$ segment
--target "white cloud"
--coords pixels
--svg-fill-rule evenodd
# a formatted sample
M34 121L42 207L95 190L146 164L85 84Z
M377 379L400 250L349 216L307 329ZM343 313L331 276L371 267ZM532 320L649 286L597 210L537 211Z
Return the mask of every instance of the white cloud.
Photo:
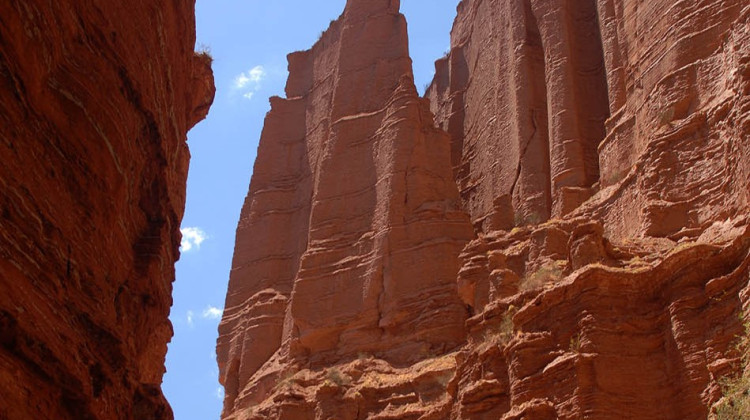
M193 315L194 315L192 310L188 310L186 314L187 324L192 327L193 325Z
M260 81L266 74L264 67L259 65L250 70L249 75L251 80L255 82L260 82Z
M261 65L258 65L247 71L241 73L235 77L233 85L233 90L241 92L243 97L247 99L252 99L254 92L258 91L261 87L261 83L267 75L265 68Z
M212 306L208 306L203 312L202 314L203 318L208 319L218 319L222 316L223 312L223 310Z
M224 396L224 389L221 387L217 387L217 388L215 391L215 395L217 399L222 400L223 400Z
M181 252L188 252L194 248L199 249L202 242L208 238L207 234L199 228L195 227L187 227L181 229L182 239L180 248Z
M234 88L237 89L242 89L249 84L250 80L250 79L244 72L235 78L234 84Z

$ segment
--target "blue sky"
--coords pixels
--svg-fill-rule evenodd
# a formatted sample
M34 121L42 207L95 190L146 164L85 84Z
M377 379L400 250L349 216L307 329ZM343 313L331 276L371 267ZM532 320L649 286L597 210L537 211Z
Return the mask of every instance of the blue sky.
M171 317L175 334L169 347L163 389L174 410L176 420L204 420L219 419L222 395L215 358L215 342L230 270L236 226L243 201L247 192L264 117L269 108L268 96L283 95L283 88L287 78L286 55L291 52L310 48L330 22L343 11L345 0L312 1L308 0L198 0L196 5L198 49L205 45L214 57L213 66L217 89L215 101L208 117L187 135L192 157L188 181L186 213L183 222L183 254L178 264ZM434 61L448 49L450 29L458 0L402 0L402 11L407 17L416 85L420 91L431 79L434 72Z

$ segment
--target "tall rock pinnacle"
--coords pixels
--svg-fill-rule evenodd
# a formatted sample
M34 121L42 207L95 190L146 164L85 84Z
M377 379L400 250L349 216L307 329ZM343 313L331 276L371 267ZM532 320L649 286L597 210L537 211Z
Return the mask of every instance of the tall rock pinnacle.
M412 78L405 19L398 11L399 1L380 0L376 1L349 1L342 16L332 24L311 50L290 54L287 99L272 98L247 199L242 211L224 317L221 324L218 351L222 382L226 389L224 417L228 418L251 401L260 401L278 379L279 359L321 367L337 360L371 354L396 363L414 362L423 355L444 353L463 342L466 310L459 300L455 286L459 251L473 235L467 215L459 209L458 192L451 174L449 136L434 127L427 101L418 97Z

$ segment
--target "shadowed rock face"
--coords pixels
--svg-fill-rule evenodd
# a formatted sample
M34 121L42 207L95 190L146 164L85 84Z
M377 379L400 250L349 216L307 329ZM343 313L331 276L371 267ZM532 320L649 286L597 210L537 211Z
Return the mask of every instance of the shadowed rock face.
M750 291L750 6L741 0L696 2L599 0L464 0L458 5L449 55L436 62L436 75L426 94L430 104L414 95L404 24L396 1L349 0L346 9L310 51L290 54L287 99L273 98L239 228L233 269L218 346L222 380L227 390L223 419L705 419L721 395L720 379L740 370L740 357L734 346Z
M168 419L173 416L160 390L166 350L173 331L168 319L174 270L173 263L178 257L189 153L185 140L187 130L206 116L214 91L209 57L194 55L194 1L140 3L12 0L0 3L0 212L0 419Z

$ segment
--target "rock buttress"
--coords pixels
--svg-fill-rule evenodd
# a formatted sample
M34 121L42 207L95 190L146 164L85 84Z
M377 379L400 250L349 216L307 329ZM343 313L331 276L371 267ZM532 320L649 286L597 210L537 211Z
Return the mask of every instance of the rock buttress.
M189 154L185 139L187 130L205 117L214 95L209 57L194 55L194 6L192 1L178 1L163 5L75 2L8 1L0 4L0 212L0 407L0 418L14 420L37 418L72 419L169 419L173 415L160 390L165 354L173 330L168 320L175 260L179 257L180 223L183 214Z
M281 378L280 366L303 365L322 367L370 353L396 364L410 364L429 354L442 354L463 342L466 311L457 296L455 284L459 252L473 235L467 215L460 210L457 190L451 176L449 136L434 127L427 100L419 98L413 83L404 16L400 15L398 0L358 1L349 1L342 16L330 26L311 50L290 54L287 99L272 98L248 194L240 219L228 294L218 342L218 359L226 395L223 418L243 418L250 406L263 400Z

